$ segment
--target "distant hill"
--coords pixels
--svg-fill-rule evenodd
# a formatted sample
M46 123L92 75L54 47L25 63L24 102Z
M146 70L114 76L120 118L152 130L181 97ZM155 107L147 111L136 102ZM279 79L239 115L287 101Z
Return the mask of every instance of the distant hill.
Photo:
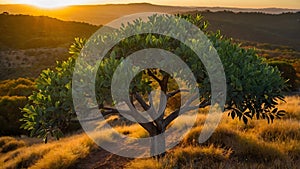
M75 37L85 37L87 38L99 28L99 27L85 23L73 22L69 21L67 22L52 18L44 16L40 16L38 17L34 16L20 15L14 15L0 14L0 32L1 36L0 41L0 50L15 49L40 48L38 47L68 47Z
M57 60L65 60L69 57L68 53L68 49L75 37L83 37L88 38L100 27L84 23L64 21L44 16L12 15L0 14L0 32L1 36L0 41L0 80L24 77L36 77L40 74L41 70L54 66Z
M0 80L22 77L37 77L41 70L54 66L56 60L64 60L69 56L67 50L69 46L73 41L75 37L88 37L94 33L99 27L91 24L69 21L64 21L44 16L13 15L5 13L0 14L0 31L1 35L0 42ZM300 28L300 13L288 13L276 15L257 13L235 13L226 11L218 12L214 12L202 11L201 13L204 17L204 20L208 20L210 24L209 29L215 32L220 29L223 34L228 37L233 37L236 41L243 42L247 42L245 46L258 47L263 55L269 58L284 58L290 60L299 59L300 49L300 36L299 32ZM92 9L90 14L85 16L83 11L81 18L90 18L94 17ZM111 18L111 15L105 15L101 17ZM300 69L297 61L297 73ZM188 13L200 13L199 11L190 12Z
M119 17L133 13L144 12L183 13L193 11L200 11L210 23L210 29L214 31L220 29L227 37L231 37L242 40L273 44L290 47L296 50L300 51L299 37L300 23L300 12L295 13L300 10L292 9L269 8L265 9L247 9L233 8L211 7L186 7L166 6L162 6L145 3L137 3L135 4L121 4L72 6L60 9L41 9L26 5L0 5L0 12L5 11L12 14L17 13L35 15L43 15L53 17L67 21L76 21L89 23L95 25L99 25L107 23ZM88 25L81 25L81 30L90 29ZM70 31L62 33L71 37ZM230 12L224 12L224 10L229 11L233 11L236 13ZM255 13L243 13L245 12L257 12ZM290 13L278 14L283 12L288 12ZM38 30L40 34L44 33ZM69 26L70 30L74 29ZM48 33L48 30L43 32ZM262 12L270 14L263 14ZM207 12L208 9L211 12ZM70 22L69 25L73 25ZM50 31L54 31L52 28Z
M146 12L155 12L174 13L192 11L198 10L199 11L204 11L209 10L213 12L226 10L236 12L257 12L273 14L279 14L285 12L295 12L300 11L300 9L288 9L274 8L256 9L238 8L216 7L191 7L173 6L169 6L155 5L147 3L134 3L130 4L118 4L96 5L87 5L71 6L63 8L53 9L45 9L37 8L33 6L23 5L0 5L0 12L8 12L14 14L22 14L35 15L39 16L41 15L48 16L68 21L74 21L85 22L90 23L96 25L102 25L122 16L135 13Z
M191 13L201 13L204 17L204 19L209 21L210 24L208 28L213 31L220 30L225 35L232 38L241 40L273 44L290 47L295 50L300 51L300 12L296 13L287 13L275 15L258 13L240 13L226 12L188 12Z

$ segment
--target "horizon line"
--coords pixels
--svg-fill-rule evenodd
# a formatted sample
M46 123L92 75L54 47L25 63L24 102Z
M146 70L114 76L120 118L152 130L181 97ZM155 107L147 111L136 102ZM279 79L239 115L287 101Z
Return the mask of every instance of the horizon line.
M192 8L221 8L240 9L275 9L294 10L299 10L300 12L300 8L294 8L276 7L273 6L269 7L244 7L226 6L189 6L173 5L159 4L144 2L140 2L142 3L117 3L95 4L79 4L67 5L62 7L54 8L52 10L64 8L70 7L83 6L96 6L115 5L132 5L137 4L135 5L141 4L145 4L157 6L173 7ZM29 4L13 3L0 3L1 6L10 5L20 5L31 6L37 8L44 9L48 9Z

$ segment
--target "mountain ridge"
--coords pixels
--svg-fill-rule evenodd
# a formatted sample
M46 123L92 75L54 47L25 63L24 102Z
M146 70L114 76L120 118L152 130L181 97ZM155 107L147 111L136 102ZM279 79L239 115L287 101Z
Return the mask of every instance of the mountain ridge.
M251 8L243 8L221 7L199 7L177 6L159 5L147 3L130 3L128 4L115 4L93 5L80 5L68 6L63 8L51 9L44 9L33 6L27 5L0 5L0 13L7 12L13 14L21 14L39 16L43 15L52 17L67 21L72 21L87 22L94 25L102 25L107 23L122 16L131 14L135 13L146 12L160 12L173 14L178 13L192 11L208 11L215 12L220 11L245 12L255 12L271 14L278 14L290 12L295 13L300 11L300 9L269 8L263 8L259 9ZM89 19L85 18L89 15Z

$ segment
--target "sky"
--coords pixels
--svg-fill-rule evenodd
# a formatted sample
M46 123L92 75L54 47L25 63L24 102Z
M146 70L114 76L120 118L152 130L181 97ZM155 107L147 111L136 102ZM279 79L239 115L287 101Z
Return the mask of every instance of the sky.
M0 4L29 4L41 7L49 8L54 7L60 7L70 5L77 5L94 4L129 3L138 3L145 2L155 4L163 5L184 6L192 6L215 7L215 6L222 7L229 7L252 8L267 8L272 7L283 8L300 9L300 0L0 0Z

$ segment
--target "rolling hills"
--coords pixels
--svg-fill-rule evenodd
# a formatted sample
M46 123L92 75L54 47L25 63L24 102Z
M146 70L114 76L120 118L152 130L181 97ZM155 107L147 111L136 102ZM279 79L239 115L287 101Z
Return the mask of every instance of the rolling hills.
M95 32L99 27L92 24L97 24L109 22L120 15L144 11L156 11L174 13L180 12L185 14L185 10L191 10L196 8L188 7L182 7L160 6L142 3L144 4L103 5L89 6L72 6L65 9L48 10L44 10L22 5L0 5L0 11L6 11L0 15L0 31L1 35L0 42L0 62L2 66L0 69L0 80L22 77L37 77L42 69L54 66L56 60L62 60L68 57L67 49L73 41L75 37L83 37L87 38ZM262 50L261 54L271 57L291 59L299 59L300 55L300 35L297 30L300 30L300 12L296 13L271 14L257 13L236 13L228 11L210 12L212 11L190 11L187 13L200 13L204 16L204 20L208 20L209 24L209 30L214 31L221 30L221 33L227 37L232 37L235 41L251 44L246 46L255 47ZM34 15L50 15L48 16L33 16L17 14L11 14L17 11ZM48 17L54 15L64 20ZM299 73L299 63L297 60L296 67ZM87 22L67 21L65 20L74 20ZM227 8L213 8L214 10ZM39 11L39 13L34 12Z
M186 7L166 6L156 5L145 3L136 3L134 4L119 4L70 6L65 8L51 9L40 9L32 6L22 5L0 5L0 12L7 12L13 14L22 14L38 16L47 16L57 18L66 21L74 21L83 22L95 25L102 25L107 23L122 16L135 13L146 12L159 12L175 14L176 13L183 13L193 11L201 12L210 23L210 29L214 31L220 29L226 36L242 40L274 44L291 47L299 51L300 47L299 41L300 37L298 30L300 30L300 10L294 9L279 9L275 8L259 9L246 9L232 8L210 7Z
M71 41L76 37L83 37L87 38L100 27L92 25L85 23L74 22L68 21L63 21L45 16L14 15L0 14L0 32L1 36L0 45L0 50L11 49L23 49L43 47L54 47L69 46Z
M95 5L85 5L69 6L64 8L50 9L43 9L32 6L24 5L0 5L0 12L8 12L12 14L23 14L39 16L41 15L48 16L56 18L67 21L74 21L85 22L90 23L96 25L102 25L122 16L135 13L148 12L153 12L174 13L192 11L198 10L199 11L204 11L209 10L214 12L218 11L222 11L245 12L257 12L273 14L279 14L285 12L295 12L300 11L300 9L286 9L276 8L254 9L241 8L219 7L194 7L172 6L157 5L146 3L131 3L129 4L117 4Z
M68 56L68 48L74 40L75 37L89 38L99 27L91 24L67 21L63 21L56 19L44 16L13 15L0 14L0 32L1 36L0 41L0 80L11 79L22 77L36 77L40 74L41 70L51 67L55 64L57 60L65 60Z

